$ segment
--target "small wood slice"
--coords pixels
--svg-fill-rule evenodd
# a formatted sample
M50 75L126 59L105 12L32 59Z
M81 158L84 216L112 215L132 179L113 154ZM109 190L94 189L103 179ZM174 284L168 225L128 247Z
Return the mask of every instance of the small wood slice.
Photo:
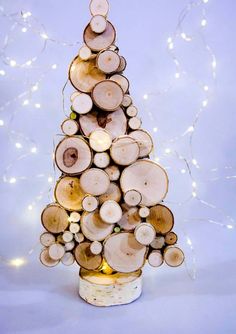
M171 266L172 267L177 267L181 265L184 261L184 255L183 251L179 248L174 246L167 246L164 252L164 259L167 265Z
M97 129L90 134L89 141L90 147L96 152L103 152L109 149L112 143L112 139L110 135L106 130L102 129Z
M153 225L157 233L165 234L172 230L172 229L174 225L174 217L170 209L163 205L159 204L160 205L153 206L150 210L150 214L148 218L147 216L147 222Z
M165 171L162 167L150 160L146 159L144 160L139 160L130 166L125 168L122 173L120 178L120 182L121 188L123 192L134 189L140 192L142 196L142 202L139 204L146 206L151 206L155 205L161 201L166 196L168 189L168 179L167 175Z
M90 249L90 243L88 242L82 242L76 247L75 252L75 258L78 264L83 268L89 270L97 270L100 266L102 262L102 257L99 253L99 255L93 255Z
M153 251L149 254L148 259L148 263L153 267L158 267L162 265L164 260L163 259L162 253L160 251L156 250L154 251Z
M141 207L139 210L139 215L141 218L145 218L149 216L150 212L150 209L147 207Z
M142 158L148 156L151 152L153 148L153 142L151 136L145 131L141 129L139 130L133 131L129 133L129 137L130 136L135 139L139 146L140 150L139 157Z
M113 26L108 20L107 22L105 31L100 34L96 34L96 33L92 31L90 24L88 24L84 31L84 41L87 46L93 51L97 52L107 48L115 42L116 36L115 28Z
M79 126L77 122L75 120L69 119L67 119L62 123L61 128L62 130L65 135L72 136L76 134L79 130Z
M108 174L104 171L100 169L96 168L91 168L83 173L81 176L80 181L81 186L84 192L89 194L91 195L98 196L104 194L108 189L110 184L110 180Z
M69 78L71 82L72 85L81 92L88 93L90 93L96 84L101 81L105 79L106 77L105 73L101 72L96 66L96 58L92 58L92 57L87 61L82 60L80 57L76 57L73 61L70 66L69 73Z
M75 238L76 242L81 243L83 242L85 238L83 234L84 233L77 233L74 235L74 240Z
M79 56L81 59L86 61L87 60L91 57L92 53L90 48L89 48L85 45L83 45L79 50Z
M110 161L110 157L108 153L107 152L103 152L101 153L96 153L94 156L94 165L95 163L96 167L101 168L105 168L109 165Z
M137 226L136 227L134 233L136 239L140 244L145 245L149 245L154 239L156 235L156 234L155 230L151 224L145 223L141 223Z
M114 51L110 50L107 50L100 52L97 57L97 67L103 72L107 74L109 74L117 71L118 68L120 64L120 58L118 54Z
M123 232L125 233L114 234L110 236L105 240L104 245L104 257L109 266L114 270L123 273L133 272L143 267L145 262L146 254L146 247L137 242L133 234L134 233Z
M150 244L153 249L160 249L164 246L165 242L165 238L162 236L157 236L152 242L151 244Z
M41 217L42 224L47 231L53 233L59 233L64 232L67 228L69 223L68 220L68 215L65 209L56 204L52 204L48 206L43 210Z
M56 200L61 206L70 211L78 211L82 210L82 199L84 198L85 194L81 188L79 179L75 177L67 177L67 176L60 179L59 180L56 186L54 194Z
M126 208L121 219L118 223L119 226L123 229L127 231L131 231L135 229L135 227L141 223L141 219L138 213L138 208L134 207L127 210Z
M109 9L109 4L107 0L91 0L90 5L90 11L93 16L98 15L100 15L107 16Z
M60 244L54 243L56 244L51 245L48 250L50 252L48 253L50 258L57 261L58 260L59 260L64 256L65 252L64 246L63 246Z
M40 259L41 263L47 267L52 267L56 266L59 262L59 260L55 260L51 259L49 255L49 251L47 247L46 249L43 249L40 255Z
M100 109L108 111L114 111L119 108L123 100L123 96L124 96L122 89L120 85L114 81L110 80L104 80L95 85L95 86L92 92L92 98L94 102Z
M75 261L74 255L70 252L66 252L62 258L61 261L64 265L68 266L72 265Z
M128 108L132 103L132 98L129 96L131 95L125 94L122 102L122 106Z
M122 136L118 138L112 143L112 145L110 151L111 158L113 159L116 164L120 165L125 166L129 165L133 163L138 159L139 155L139 146L137 142L132 138L128 136Z
M128 122L128 124L130 128L130 129L135 130L139 129L140 128L142 123L141 124L141 119L135 116L135 117L130 118Z
M72 106L73 111L74 111L80 114L86 114L91 111L91 110L93 106L93 102L91 98L88 94L84 93L82 93L78 95L73 99Z
M96 255L101 254L103 248L102 244L98 241L93 241L95 242L92 242L90 246L90 251L91 249L92 254Z
M173 245L177 243L178 238L176 234L177 233L172 232L168 232L165 236L165 240L166 244L171 245Z
M65 231L62 236L64 242L67 243L72 241L74 237L72 232L70 231Z
M124 76L120 74L114 74L114 75L110 77L110 80L114 81L118 84L119 84L125 94L128 91L129 87L129 83L128 79Z
M124 194L124 200L127 205L131 206L135 206L139 205L142 199L141 193L136 190L130 190Z
M55 243L56 239L54 235L48 232L44 232L40 237L40 242L43 246L48 247Z
M120 65L117 70L117 72L120 72L118 73L123 72L126 68L127 64L126 59L122 56L120 56Z
M103 221L100 216L98 210L95 211L91 213L85 212L84 212L81 218L81 229L83 233L83 234L88 240L93 241L103 241L106 237L112 233L114 226L113 224L108 224Z
M75 234L79 232L80 230L80 225L77 223L70 223L69 229L71 233Z
M73 211L75 212L71 212L69 219L70 222L79 222L80 218L80 216L79 212Z
M73 241L67 243L66 242L64 246L66 253L68 251L72 251L74 249L75 245L74 239Z
M105 172L108 174L110 181L116 181L118 180L120 176L120 172L119 168L115 165L112 165L108 166L105 170Z
M93 16L90 22L90 26L92 31L97 34L103 33L106 30L107 22L105 17L101 15L96 15L94 16Z
M105 201L112 200L118 202L120 201L121 197L121 192L119 187L116 183L112 182L111 182L108 189L106 193L100 196L99 197L99 201L100 205L104 203Z
M64 173L70 175L76 175L80 173L89 168L92 162L92 155L91 150L87 142L81 137L66 137L59 143L55 151L55 161L58 168Z
M92 212L96 210L98 206L98 202L97 198L93 196L88 195L86 196L85 196L82 202L82 206L84 210L88 212Z
M76 91L74 92L73 92L70 98L70 101L73 102L74 98L82 93L77 91Z
M126 110L126 114L130 117L134 117L138 114L138 110L134 105L130 105Z
M100 209L99 213L103 221L109 224L113 224L119 222L122 217L122 210L120 206L116 201L112 200L108 200L103 203Z

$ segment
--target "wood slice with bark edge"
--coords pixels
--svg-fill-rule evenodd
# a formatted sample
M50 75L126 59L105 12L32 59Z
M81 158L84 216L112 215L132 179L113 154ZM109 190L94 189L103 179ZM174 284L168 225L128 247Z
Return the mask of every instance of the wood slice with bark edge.
M162 236L157 236L150 245L153 249L161 249L165 244L165 238Z
M56 148L55 153L55 162L58 168L64 173L70 175L76 175L81 173L91 166L92 162L92 153L90 148L88 144L82 137L77 137L73 136L71 137L67 137L60 141Z
M175 246L169 246L165 248L164 253L164 259L167 265L173 267L177 267L181 265L184 261L184 255L183 251L179 248Z
M111 44L107 50L116 51L114 52L119 53L119 50L118 45L117 47L114 43L112 46Z
M87 47L89 46L83 45L79 50L79 56L82 60L86 61L87 60L92 56L92 52L90 48Z
M101 109L104 110L111 112L117 110L120 106L123 100L124 93L120 85L114 81L110 80L103 80L96 84L92 92L92 98L95 105Z
M71 233L75 234L79 232L80 230L80 225L77 223L70 223L69 229Z
M141 218L145 218L149 216L150 212L150 209L147 207L141 207L139 210L139 215Z
M110 79L111 80L115 82L120 85L120 86L122 89L125 95L129 89L129 83L128 79L124 76L120 74L115 74L111 76ZM123 100L124 99L122 99L121 104Z
M91 253L90 246L91 243L89 242L82 242L75 248L75 252L74 253L76 261L82 268L89 270L97 270L100 266L102 262L102 257L99 253L99 255L95 255Z
M156 250L155 250L151 252L148 257L148 261L149 265L151 265L153 267L158 267L162 265L164 261L163 258L162 253L160 251Z
M132 98L129 96L131 95L125 94L122 102L122 106L126 108L128 108L132 103Z
M128 126L131 128L129 129L136 130L140 128L142 123L140 118L139 118L135 116L136 117L131 117L128 122Z
M91 111L91 110L93 106L93 102L91 98L88 94L84 93L81 93L74 98L72 102L72 110L78 113L79 114L86 114Z
M141 244L146 246L151 244L151 243L154 239L156 235L155 229L154 228L151 224L147 223L141 223L137 226L136 227L134 232L135 238L140 244Z
M69 221L72 222L76 222L74 223L79 222L80 218L80 216L79 212L73 211L75 212L71 212L70 214Z
M56 243L52 245L51 245L48 250L49 257L54 260L60 260L63 256L65 253L64 245L63 247L61 244Z
M127 205L131 206L135 206L139 205L142 199L141 193L136 190L131 190L127 191L124 195L124 200Z
M56 239L54 235L53 234L48 232L43 232L45 233L41 234L40 239L41 246L42 245L46 247L50 247L49 246L55 243Z
M96 58L92 56L89 60L85 61L81 59L81 58L77 56L72 62L69 69L69 79L74 88L84 93L90 93L96 84L101 81L105 79L106 77L105 73L101 72L96 66Z
M106 30L107 22L105 17L101 15L94 15L90 21L90 26L92 31L97 34L103 33Z
M96 167L101 168L106 168L110 163L110 157L108 153L106 152L102 152L100 153L96 153L94 156L94 161L93 161Z
M46 248L42 250L40 256L40 260L43 265L47 267L53 267L57 265L58 263L59 265L59 260L55 260L51 259L49 255L49 251L48 248Z
M107 200L109 201L106 201L101 205L99 213L103 221L109 224L114 224L118 222L119 222L122 217L122 210L120 206L116 201L112 200Z
M54 196L57 202L64 208L69 211L81 211L82 209L82 199L84 198L85 194L82 189L80 185L80 181L78 178L74 177L65 176L65 177L60 178L57 183L54 192ZM69 218L68 221L70 220Z
M126 114L130 117L134 117L138 114L138 110L137 107L133 106L135 105L130 105L126 110Z
M80 183L82 188L84 192L91 195L98 196L104 194L108 189L110 184L110 180L108 175L104 170L96 168L91 168L83 173L80 178Z
M92 253L92 254L96 255L101 254L103 248L102 244L98 241L93 241L90 245L90 249Z
M126 231L131 231L135 229L135 227L141 223L141 219L138 213L138 208L136 207L129 208L124 205L122 205L123 213L123 215L121 219L118 223L119 226Z
M79 127L78 123L74 120L70 119L66 119L61 125L61 128L64 134L69 136L73 136L74 135L79 131Z
M73 102L74 98L82 93L78 91L76 91L72 93L70 97L70 101Z
M66 252L62 258L61 260L62 264L66 265L64 266L68 266L72 265L75 261L74 255L70 252Z
M96 210L98 206L98 201L96 197L90 195L86 195L88 196L85 196L82 202L83 211L84 210L88 212L92 212Z
M75 247L75 243L73 239L71 242L65 243L64 247L66 252L68 251L72 251Z
M122 166L126 166L131 164L135 162L138 159L139 155L139 146L137 142L132 138L129 136L121 136L114 140L110 149L110 153L111 157L115 163Z
M75 241L79 243L82 243L83 242L85 238L83 234L84 233L76 233L74 236Z
M105 170L105 172L108 174L110 181L116 181L118 180L120 176L120 172L119 168L115 165L112 165L108 166Z
M106 193L100 196L99 197L99 204L101 205L106 201L111 200L115 200L113 201L119 202L121 199L121 191L119 187L115 182L111 182L108 189Z
M114 226L113 224L108 224L103 221L100 216L98 210L95 211L90 213L86 212L83 213L81 219L81 229L83 234L88 240L93 241L103 241L106 237L112 233Z
M116 38L116 32L114 27L108 20L107 23L106 28L104 32L100 34L97 34L93 32L90 26L90 24L88 24L84 31L84 35L83 36L85 44L93 51L97 52L107 48L114 43L114 42Z
M170 209L163 205L159 204L150 208L150 214L147 218L146 221L151 224L152 224L155 229L157 233L165 234L171 231L174 225L174 218L173 214Z
M124 193L129 190L134 189L140 192L142 196L142 200L140 204L144 206L151 206L155 205L164 199L168 191L168 179L167 174L163 168L159 165L152 161L147 159L142 159L144 160L139 160L133 164L125 168L122 173L120 179L120 184L121 188Z
M62 236L64 242L67 243L72 241L74 236L73 237L73 233L70 231L65 231Z
M119 73L123 72L126 68L127 64L126 59L122 56L120 56L120 65L117 70L118 74Z
M41 215L41 220L42 224L47 231L55 234L63 232L67 229L69 223L68 220L68 215L65 209L60 206L56 204L51 204L46 207L43 211Z
M104 253L103 251L104 258L110 267L114 270L123 273L133 272L142 268L145 263L147 250L146 246L144 246L137 242L135 238L133 233L126 232L122 232L122 233L110 235L104 242Z
M107 0L91 0L90 2L90 6L89 6L91 14L94 16L96 15L100 15L107 16L109 9L109 4Z
M113 73L116 72L120 64L120 58L118 54L114 51L110 50L106 50L100 52L97 57L97 67L103 72L107 74Z
M103 152L107 150L111 147L112 141L112 139L110 135L106 130L102 129L96 129L90 134L89 141L90 146L95 152L99 152L99 153Z
M129 137L130 136L135 139L139 146L140 151L139 156L141 158L145 157L149 155L153 149L153 142L152 138L149 133L142 129L138 129L140 130L133 131L129 133Z
M177 235L175 234L177 233L172 232L168 232L165 236L165 241L167 245L173 245L177 243L178 239Z

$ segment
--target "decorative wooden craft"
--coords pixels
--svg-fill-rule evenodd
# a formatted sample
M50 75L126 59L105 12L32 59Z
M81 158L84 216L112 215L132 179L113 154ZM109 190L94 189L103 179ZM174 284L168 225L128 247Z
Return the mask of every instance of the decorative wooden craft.
M153 148L153 141L149 133L142 128L142 122L138 115L138 110L130 94L130 84L124 73L127 63L115 44L116 34L114 27L107 19L109 9L108 0L91 0L90 7L91 19L84 31L84 42L69 68L69 79L73 87L70 97L72 114L60 125L64 136L57 145L55 151L55 163L62 174L56 184L54 192L55 203L49 204L43 211L41 217L42 224L45 229L40 238L43 249L40 255L40 260L46 267L52 267L60 263L68 266L75 263L80 266L79 283L79 295L88 303L98 306L106 306L130 303L139 297L142 291L142 268L146 262L153 267L158 267L165 263L172 268L183 264L184 254L176 244L179 237L173 232L174 217L170 209L165 206L163 202L168 190L168 176L163 167L149 159Z

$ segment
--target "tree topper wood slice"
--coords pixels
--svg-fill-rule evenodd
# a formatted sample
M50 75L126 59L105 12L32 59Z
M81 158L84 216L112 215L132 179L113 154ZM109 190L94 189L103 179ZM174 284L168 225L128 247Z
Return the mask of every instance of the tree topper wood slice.
M84 235L88 240L93 241L102 241L113 232L114 225L105 223L101 218L98 210L95 211L90 213L86 212L84 212L81 218L81 229Z
M105 17L101 15L96 15L94 16L93 16L90 22L90 26L92 31L97 34L103 33L106 30L107 22Z
M114 28L112 24L108 21L107 20L106 29L100 34L96 34L96 33L92 31L90 24L88 24L84 31L84 41L87 46L93 51L97 52L107 48L114 43L114 42L116 38L116 33Z
M109 4L107 0L91 0L90 3L90 11L93 16L98 15L100 15L107 16L109 9Z
M96 84L92 92L92 98L94 102L100 109L112 112L119 108L123 100L124 93L123 92L121 86L114 81L110 80L104 80Z
M83 173L81 176L80 181L81 186L84 192L89 194L91 195L98 196L104 194L108 189L110 184L110 180L108 174L104 171L101 169L95 168L91 168Z

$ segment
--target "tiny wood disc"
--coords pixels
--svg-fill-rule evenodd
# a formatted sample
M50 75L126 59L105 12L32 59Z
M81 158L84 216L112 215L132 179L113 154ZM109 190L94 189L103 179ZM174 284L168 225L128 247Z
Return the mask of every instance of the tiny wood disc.
M141 158L148 156L151 152L153 148L153 142L151 136L145 131L141 129L138 130L134 131L133 131L129 133L129 137L130 136L135 139L139 146L140 151L139 156Z
M64 242L67 243L72 241L73 239L73 233L70 231L65 231L62 236Z
M117 72L120 72L118 73L123 72L126 68L127 64L126 59L122 56L120 56L120 65L117 70Z
M69 119L67 119L62 123L61 128L62 130L65 135L72 136L76 134L79 130L79 126L77 122L75 120Z
M83 233L77 233L74 235L74 239L75 237L76 242L81 243L84 241L85 237L84 237Z
M81 173L88 168L89 168L92 162L92 155L91 150L87 142L81 137L66 137L59 143L55 151L55 161L59 169L66 174L73 175Z
M80 218L80 216L79 212L73 211L75 212L71 212L70 214L69 221L72 222L79 222Z
M70 211L80 211L82 208L82 199L84 198L85 194L82 189L80 185L80 181L78 178L74 177L69 177L67 176L60 179L59 180L56 185L54 195L56 200L61 206Z
M129 87L129 83L128 79L124 76L120 74L114 74L114 75L110 77L110 80L114 81L120 85L124 93L126 93L128 91Z
M78 91L76 91L72 93L70 99L71 102L73 102L74 98L82 93Z
M157 250L153 251L149 254L148 259L149 264L153 267L158 267L162 265L163 263L163 257L161 252Z
M73 99L72 106L73 111L74 111L80 114L86 114L91 111L91 110L93 106L93 102L91 98L88 94L84 93L82 93L78 95Z
M80 227L78 223L70 223L69 229L71 233L75 234L79 232L80 231Z
M75 252L75 258L78 264L83 268L89 270L97 270L100 266L102 262L102 257L99 253L99 255L93 255L90 249L90 243L88 242L82 242L76 247Z
M127 205L131 206L135 206L139 205L142 199L141 193L136 190L131 190L127 191L124 195L124 200Z
M49 257L54 260L60 260L63 256L65 253L64 245L63 247L61 244L56 244L56 243L52 245L51 245L48 250L49 252Z
M90 134L89 141L90 147L96 152L103 152L109 149L112 143L112 139L109 133L105 130L101 129L97 129Z
M184 255L183 251L179 248L174 246L167 246L164 252L164 259L167 265L172 266L170 267L175 267L179 266L183 263L184 259Z
M122 106L128 108L132 103L132 98L129 96L131 95L125 94L122 102Z
M91 168L83 173L81 176L80 181L81 186L84 192L89 194L91 195L98 196L104 194L108 189L110 184L110 180L108 174L104 171L100 169L96 168Z
M162 236L157 236L152 242L151 244L150 244L153 249L160 249L164 246L165 242L165 238Z
M52 204L48 206L43 210L41 217L42 224L47 231L53 233L59 233L64 232L67 228L69 223L68 222L68 215L65 209L56 204Z
M66 252L67 251L72 251L74 249L75 245L74 239L73 241L66 243L65 243L64 247Z
M96 33L92 31L90 24L88 24L84 31L84 41L87 46L93 51L97 52L107 48L114 43L116 36L115 28L113 26L108 20L107 22L105 31L100 34L96 34Z
M108 189L106 193L100 196L99 197L99 201L100 205L104 203L104 202L109 200L113 200L117 202L119 202L121 198L121 191L119 187L116 183L112 182L111 182Z
M150 213L150 209L147 207L141 207L139 210L139 214L141 218L145 218L149 216Z
M116 181L118 180L120 176L120 172L119 168L115 165L112 165L108 166L105 170L105 172L108 174L110 181Z
M74 255L70 252L66 252L62 258L61 261L64 265L69 266L73 264L75 260Z
M113 224L119 222L122 217L122 210L120 206L116 201L112 200L108 200L103 203L100 209L99 213L103 221L109 224Z
M130 117L135 117L137 115L138 111L138 110L134 105L130 105L126 110L126 114Z
M81 59L86 61L87 60L91 57L92 53L90 48L87 47L89 46L83 45L79 50L79 56Z
M137 226L136 227L134 233L136 239L140 244L145 245L149 245L154 239L156 234L155 230L151 224L145 223L141 223Z
M54 235L48 232L44 232L40 237L40 242L43 246L48 247L53 244L54 244L56 239Z
M42 264L48 267L52 267L56 266L59 262L59 260L54 260L50 258L48 248L44 249L43 249L40 255L40 260Z
M82 231L84 236L88 239L92 241L101 241L105 239L106 237L112 233L114 226L113 224L108 224L103 221L100 216L98 210L95 211L90 213L86 212L84 212L81 218L81 229Z
M96 210L98 206L98 202L97 198L93 196L88 195L86 196L85 196L82 202L82 206L84 210L88 212L92 212Z
M173 244L177 243L178 238L176 234L177 233L172 232L168 232L165 236L165 240L166 244L171 245L175 245Z
M106 30L107 22L105 17L101 15L97 15L93 16L90 22L90 26L92 31L95 33L99 34L104 32Z
M103 152L101 153L96 153L94 156L94 165L95 163L96 167L101 168L105 168L109 165L110 161L110 157L108 153L107 152Z
M110 80L104 80L95 85L95 86L92 92L92 98L94 102L97 106L103 110L110 111L114 111L119 108L123 100L123 94L124 96L122 89L120 85L114 81Z
M92 242L90 246L90 251L91 249L92 254L97 255L101 253L103 248L102 244L98 241L93 241L95 242Z
M142 123L141 124L141 119L135 116L135 117L130 118L128 122L128 124L130 128L130 129L135 130L139 129L140 128Z
M160 205L153 206L150 210L150 214L148 218L147 216L147 222L153 225L157 233L165 234L169 232L173 228L174 224L174 217L170 209L163 205L159 204Z
M120 227L127 231L131 231L134 230L137 225L141 223L141 219L138 213L138 208L134 207L124 211L121 219L118 223Z
M101 52L100 52L97 57L97 67L103 72L107 74L111 73L116 72L120 64L120 58L118 54L114 51L110 50L106 50Z
M139 155L139 146L134 139L129 136L122 136L118 138L112 143L112 145L110 151L111 157L114 161L116 163L119 165L125 166L129 165L133 163L138 159Z
M109 9L109 4L107 0L91 0L90 5L90 11L93 16L98 15L100 15L107 16Z

